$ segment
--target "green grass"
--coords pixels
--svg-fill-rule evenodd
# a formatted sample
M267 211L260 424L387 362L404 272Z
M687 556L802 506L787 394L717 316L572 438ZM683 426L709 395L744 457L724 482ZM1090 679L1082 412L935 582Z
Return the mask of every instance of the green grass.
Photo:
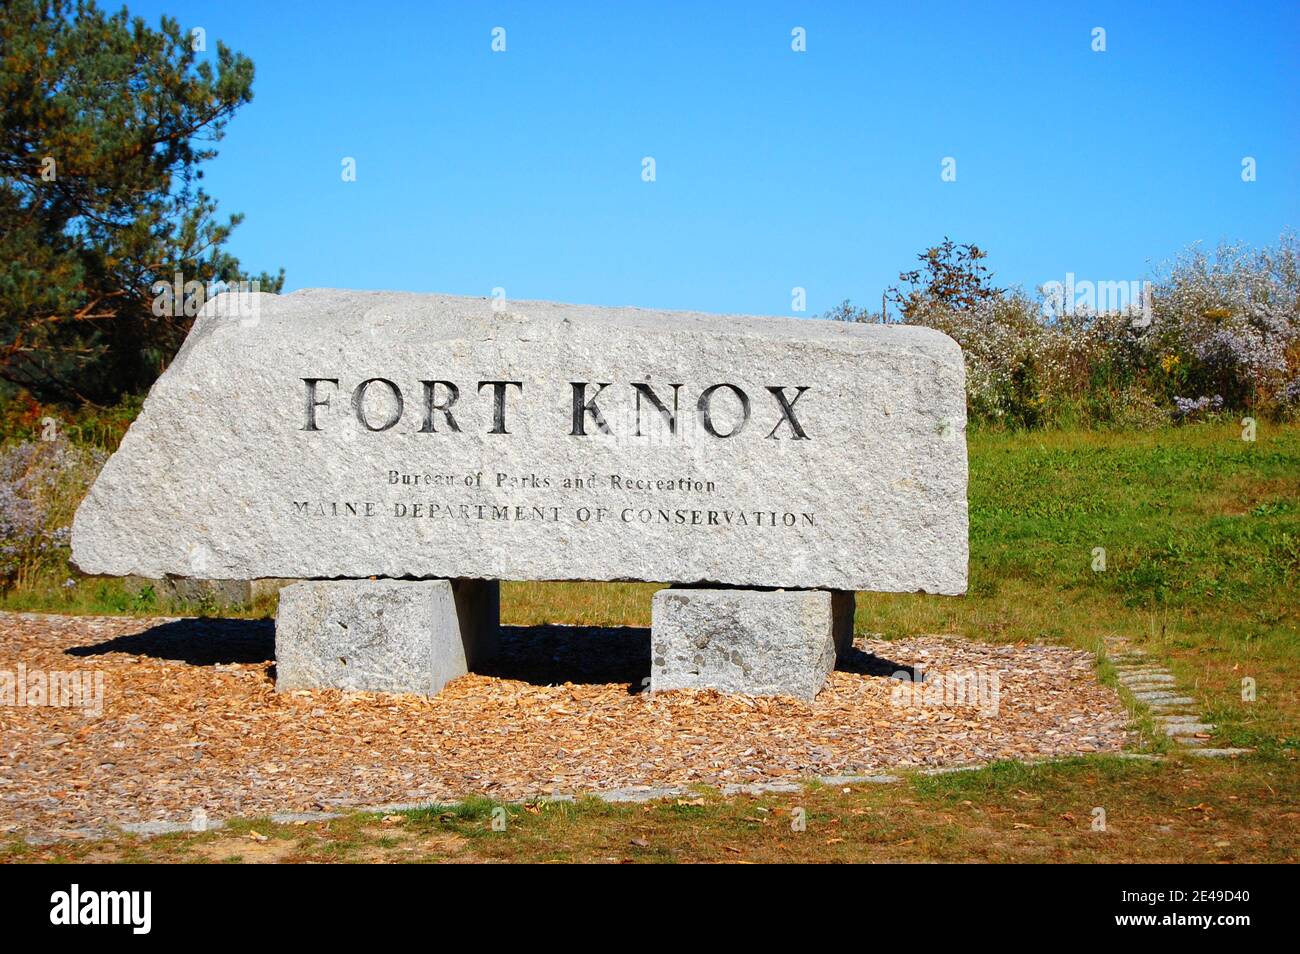
M1096 755L1042 764L998 763L979 770L931 776L915 773L892 785L810 786L801 792L725 798L711 789L640 805L613 805L589 797L572 802L497 803L484 799L385 814L353 812L335 820L284 825L261 819L239 821L219 830L146 839L130 835L33 847L14 837L0 843L0 861L21 862L574 862L828 861L1135 862L1293 862L1300 853L1300 827L1278 822L1296 817L1300 796L1292 761L1265 756L1237 762L1135 761ZM797 809L807 823L803 831L791 826ZM1104 828L1095 827L1099 809L1104 812Z
M158 595L150 585L139 586L118 578L81 578L68 567L65 571L40 574L28 585L9 589L0 594L0 609L18 612L56 613L74 615L191 616L213 617L266 618L274 616L276 605L274 597L251 605L228 605L211 599L185 600ZM72 579L76 585L65 585Z

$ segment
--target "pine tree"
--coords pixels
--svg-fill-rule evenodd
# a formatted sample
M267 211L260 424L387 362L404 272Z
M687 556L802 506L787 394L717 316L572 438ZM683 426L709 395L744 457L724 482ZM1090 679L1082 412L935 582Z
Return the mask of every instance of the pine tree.
M153 314L154 282L171 282L178 271L186 281L241 281L249 278L223 246L242 215L217 221L215 201L200 188L201 164L216 154L214 147L235 110L252 99L253 63L218 42L213 63L199 56L196 38L165 16L156 30L125 10L107 15L90 0L7 0L0 10L0 377L44 401L106 403L147 387L178 348L193 318ZM283 271L277 277L259 276L262 291L279 291Z

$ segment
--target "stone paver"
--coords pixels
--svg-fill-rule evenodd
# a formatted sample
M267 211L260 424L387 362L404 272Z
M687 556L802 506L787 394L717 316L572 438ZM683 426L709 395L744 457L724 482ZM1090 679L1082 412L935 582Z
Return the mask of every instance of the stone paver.
M1207 735L1213 732L1215 725L1196 722L1192 723L1178 723L1165 725L1165 734L1169 736L1190 736Z
M1242 755L1250 754L1253 750L1249 748L1228 747L1222 748L1215 748L1203 747L1201 748L1190 748L1186 750L1187 754L1211 758L1235 758Z
M1170 712L1196 706L1196 700L1191 696L1179 694L1176 677L1165 667L1142 651L1132 648L1122 637L1112 636L1103 639L1108 656L1117 669L1119 683L1132 694L1135 699L1148 707L1166 736L1181 744L1186 752L1211 757L1235 757L1253 750L1242 748L1212 748L1204 745L1217 728L1216 724L1204 723L1196 712Z

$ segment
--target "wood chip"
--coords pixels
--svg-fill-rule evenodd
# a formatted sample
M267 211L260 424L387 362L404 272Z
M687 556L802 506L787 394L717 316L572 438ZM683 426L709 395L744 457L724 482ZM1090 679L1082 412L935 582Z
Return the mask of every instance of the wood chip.
M890 642L864 639L849 665L833 673L815 702L691 691L656 694L640 691L649 669L649 631L637 628L505 627L492 669L453 680L437 698L328 690L276 694L273 682L273 625L270 621L62 616L0 613L0 670L103 671L106 700L98 717L73 708L0 706L0 824L33 834L152 820L188 822L198 808L213 818L456 799L475 793L511 800L644 786L743 785L824 775L870 774L897 767L935 767L1119 750L1130 740L1127 715L1115 691L1098 685L1090 654L1058 646L981 644L950 637L923 636ZM984 715L976 705L901 706L891 699L893 671L921 663L933 675L971 670L998 673L1001 691L996 714Z

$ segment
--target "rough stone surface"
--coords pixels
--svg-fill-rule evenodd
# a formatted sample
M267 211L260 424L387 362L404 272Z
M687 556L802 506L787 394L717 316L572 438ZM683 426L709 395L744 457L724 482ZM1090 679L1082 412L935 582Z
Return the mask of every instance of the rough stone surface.
M873 775L845 775L819 776L817 779L821 784L834 787L847 786L858 784L892 784L901 781L901 776L886 774L877 774Z
M1142 674L1129 677L1124 675L1119 676L1119 681L1127 686L1133 686L1149 684L1172 684L1176 682L1175 678L1171 675L1165 674Z
M1184 754L1213 758L1234 758L1251 753L1255 750L1247 748L1228 747L1224 748L1188 748Z
M643 803L671 797L678 797L689 794L689 789L678 787L633 786L625 788L597 793L597 797L604 801L612 803Z
M1218 726L1196 722L1190 723L1177 723L1169 724L1164 727L1165 734L1169 736L1192 736L1212 733Z
M177 822L162 820L150 820L142 822L124 823L119 826L124 832L148 838L172 834L190 832L196 830L191 822ZM199 830L208 831L218 830L225 827L225 821L213 819L205 822L205 827Z
M967 486L963 358L955 341L929 328L515 302L497 311L491 301L430 295L314 290L252 297L256 314L239 314L230 295L212 299L79 509L73 531L73 560L86 573L219 579L330 578L632 579L745 586L962 593L967 583Z
M807 700L813 699L834 667L838 655L847 650L852 640L853 594L818 591L761 591L737 589L673 588L657 592L652 601L651 652L651 691L709 688L752 695L788 695Z
M465 674L494 651L499 608L495 582L434 580L425 581L347 580L303 582L282 589L276 624L276 691L318 688L437 694L449 680Z
M776 781L774 782L742 784L738 783L728 784L721 787L720 792L724 797L732 797L738 795L760 796L767 794L786 794L803 792L804 785L796 781L790 782Z

